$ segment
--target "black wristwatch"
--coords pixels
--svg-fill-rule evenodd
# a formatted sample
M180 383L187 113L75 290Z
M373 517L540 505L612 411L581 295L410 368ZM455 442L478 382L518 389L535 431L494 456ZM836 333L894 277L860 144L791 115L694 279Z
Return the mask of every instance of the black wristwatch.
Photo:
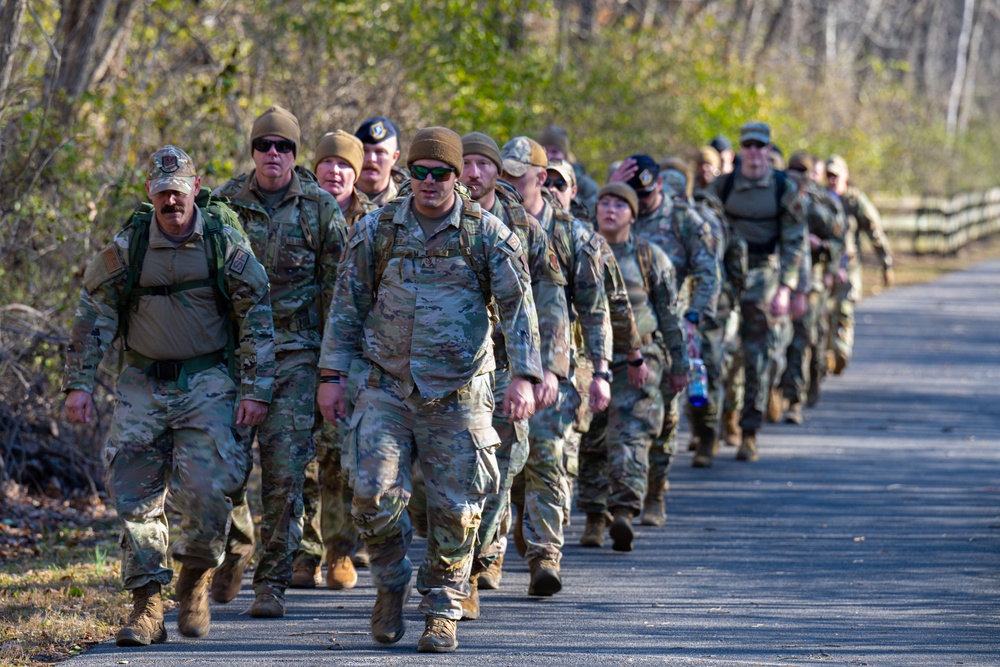
M597 371L592 374L592 378L598 378L603 379L609 383L611 383L612 379L611 373L607 371Z
M639 359L630 360L627 362L629 366L636 367L641 367L644 362L644 358L642 357L637 358Z

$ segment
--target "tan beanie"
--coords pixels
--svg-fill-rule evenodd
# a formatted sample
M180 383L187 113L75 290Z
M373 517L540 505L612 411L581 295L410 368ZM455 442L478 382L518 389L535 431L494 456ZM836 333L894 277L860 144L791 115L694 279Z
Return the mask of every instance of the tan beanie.
M638 197L634 189L626 183L622 182L612 182L603 186L598 193L598 200L606 195L612 195L627 202L632 212L634 219L638 214Z
M493 139L484 133L478 132L471 132L462 137L463 156L473 154L481 155L491 160L497 167L498 171L502 169L499 147Z
M271 135L282 137L295 143L296 147L294 152L296 156L300 137L300 130L297 118L290 112L275 104L262 113L254 122L250 136L251 143L258 138Z
M426 159L438 160L454 167L458 176L462 174L463 162L462 140L460 136L450 129L438 126L419 129L415 134L408 150L407 159L409 165L419 160Z
M364 149L362 142L356 137L340 129L323 135L315 148L314 171L323 160L330 157L338 157L348 162L355 171L356 177L360 175L363 163Z

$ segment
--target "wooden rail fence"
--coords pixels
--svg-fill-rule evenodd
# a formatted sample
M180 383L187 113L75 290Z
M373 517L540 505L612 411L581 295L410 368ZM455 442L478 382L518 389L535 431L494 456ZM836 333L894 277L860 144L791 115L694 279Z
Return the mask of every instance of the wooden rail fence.
M994 188L984 192L964 193L949 197L933 197L913 196L897 197L873 195L873 201L880 211L884 227L894 250L919 254L952 254L971 242L1000 232L1000 188Z

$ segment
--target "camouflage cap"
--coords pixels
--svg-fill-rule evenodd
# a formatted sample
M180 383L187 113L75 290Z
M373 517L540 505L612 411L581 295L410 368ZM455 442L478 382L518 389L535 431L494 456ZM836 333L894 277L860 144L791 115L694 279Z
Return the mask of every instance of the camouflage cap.
M787 164L787 169L795 171L808 172L814 168L816 162L814 157L806 151L795 151L789 158Z
M766 145L771 143L771 135L769 126L765 123L757 121L753 121L745 124L740 128L740 143L741 145L747 142L754 141L760 142Z
M188 194L192 192L197 175L193 162L189 155L182 150L172 145L166 145L155 152L151 155L148 162L147 179L149 194L155 194L170 190Z
M523 176L531 166L546 168L548 164L547 156L543 147L537 142L525 136L518 136L505 143L500 153L504 171L512 176L517 177Z
M555 172L561 176L571 187L576 185L576 180L574 168L569 162L561 160L554 160L549 162L546 170Z
M845 159L842 156L834 154L829 157L826 163L826 170L829 175L841 176L848 173L848 166Z

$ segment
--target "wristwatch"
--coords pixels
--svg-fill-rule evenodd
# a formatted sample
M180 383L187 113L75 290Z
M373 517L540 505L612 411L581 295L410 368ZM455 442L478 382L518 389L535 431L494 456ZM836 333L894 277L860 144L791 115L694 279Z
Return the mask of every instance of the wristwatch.
M608 371L597 371L592 374L592 378L598 378L603 379L609 383L611 383L612 379L612 374Z

